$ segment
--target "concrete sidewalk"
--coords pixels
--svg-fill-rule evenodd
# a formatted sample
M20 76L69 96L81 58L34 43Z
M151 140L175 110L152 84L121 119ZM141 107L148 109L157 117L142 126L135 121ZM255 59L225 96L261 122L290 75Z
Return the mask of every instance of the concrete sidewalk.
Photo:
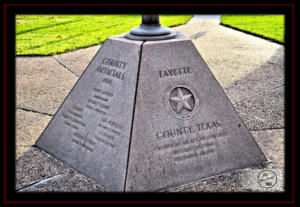
M284 80L284 49L282 45L264 40L220 25L215 21L208 18L200 18L185 25L173 28L174 31L179 31L186 36L192 39L196 47L223 88L225 92L246 125L267 157L269 164L262 166L258 166L230 172L183 186L167 189L165 191L205 191L223 192L248 191L284 191ZM101 191L101 187L92 180L72 169L50 155L38 149L33 146L88 64L100 47L100 45L50 57L16 57L16 180L16 188L17 192L40 191ZM259 185L257 178L259 174L263 169L271 169L277 175L277 182L272 188L265 188Z
M220 24L220 19L221 15L192 15L194 16L190 19L188 23L193 23L200 20L200 21L203 20L208 20L213 21L218 24L219 22Z

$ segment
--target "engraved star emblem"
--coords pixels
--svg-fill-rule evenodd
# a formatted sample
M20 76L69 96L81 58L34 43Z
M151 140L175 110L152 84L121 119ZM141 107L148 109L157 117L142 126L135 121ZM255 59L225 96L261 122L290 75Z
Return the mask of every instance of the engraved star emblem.
M189 104L188 105L188 101L191 99L192 95L191 94L187 95L183 95L183 94L179 87L177 91L177 93L178 91L177 96L169 98L169 100L173 101L177 103L177 113L178 113L184 108L185 108L191 111L192 110Z

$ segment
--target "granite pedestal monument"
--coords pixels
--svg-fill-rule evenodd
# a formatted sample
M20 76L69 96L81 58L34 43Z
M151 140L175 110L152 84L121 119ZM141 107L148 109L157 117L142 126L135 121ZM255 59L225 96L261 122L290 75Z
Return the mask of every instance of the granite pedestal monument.
M242 168L266 161L266 158L236 112L217 81L190 39L177 32L172 32L167 28L160 26L158 15L144 15L141 26L122 36L108 38L92 60L51 121L37 142L37 146L86 175L92 178L108 191L154 191L195 181L231 170Z

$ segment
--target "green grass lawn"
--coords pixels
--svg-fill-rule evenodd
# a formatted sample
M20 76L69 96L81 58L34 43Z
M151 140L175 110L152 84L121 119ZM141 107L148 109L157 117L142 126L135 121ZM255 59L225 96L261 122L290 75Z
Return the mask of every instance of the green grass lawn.
M141 15L16 15L16 55L53 55L66 52L99 44L104 42L106 38L122 33L129 32L132 27L139 26L141 22ZM162 25L170 27L186 23L193 15L160 15L160 21Z
M253 34L274 40L281 43L284 43L284 15L222 15L221 18L221 23L225 25L245 31L249 32Z

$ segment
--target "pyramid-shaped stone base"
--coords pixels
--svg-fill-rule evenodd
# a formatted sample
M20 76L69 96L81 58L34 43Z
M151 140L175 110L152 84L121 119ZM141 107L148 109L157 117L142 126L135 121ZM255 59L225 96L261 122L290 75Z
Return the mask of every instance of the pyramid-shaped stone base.
M155 191L169 187L187 183L235 169L241 168L266 161L266 158L244 125L220 86L194 46L191 40L178 33L177 39L154 41L139 41L129 40L123 37L108 38L93 59L39 139L36 145L86 175L92 178L108 191Z

